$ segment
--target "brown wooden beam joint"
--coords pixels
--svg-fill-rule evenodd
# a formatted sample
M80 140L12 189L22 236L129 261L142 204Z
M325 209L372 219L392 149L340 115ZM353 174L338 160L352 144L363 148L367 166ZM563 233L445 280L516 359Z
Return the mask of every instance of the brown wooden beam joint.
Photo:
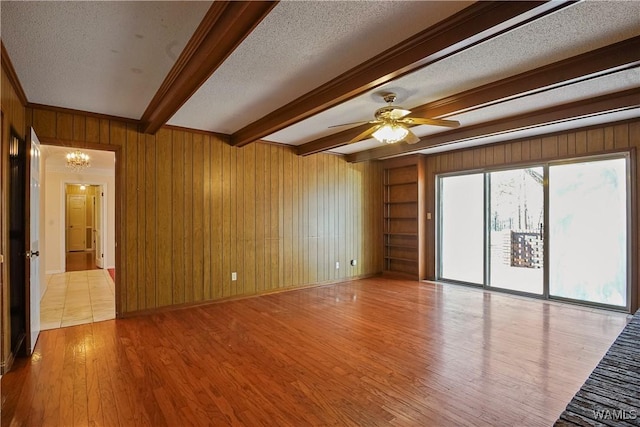
M239 130L232 135L232 146L242 146L264 137L375 88L445 57L531 21L568 5L568 2L487 2L475 3L447 19L417 34L333 79L327 83L305 94Z
M412 108L412 115L418 117L445 117L506 101L518 97L597 77L626 68L637 66L640 62L640 36L638 36L589 52L563 60L447 97ZM371 125L362 125L314 140L297 147L296 151L298 155L307 155L343 146L354 137L367 129Z
M200 87L267 15L278 2L272 1L215 1L196 30L145 111L141 119L143 132L152 134L158 131Z

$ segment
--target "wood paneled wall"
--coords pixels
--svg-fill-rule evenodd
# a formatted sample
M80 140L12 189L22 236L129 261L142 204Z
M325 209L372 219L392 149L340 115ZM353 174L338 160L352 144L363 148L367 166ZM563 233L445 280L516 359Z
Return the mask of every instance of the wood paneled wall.
M379 163L349 164L342 157L324 154L300 157L287 147L258 143L242 148L233 148L213 134L163 128L155 135L141 134L135 125L107 118L36 108L26 112L40 138L47 142L95 148L117 145L120 149L117 156L120 204L118 241L120 260L116 276L119 280L119 311L123 314L169 306L257 294L379 273L382 269L381 222L382 197L381 192L382 170ZM237 272L238 281L231 281L231 272ZM357 259L357 266L350 266L350 259Z
M25 109L18 96L16 90L12 84L4 67L4 60L1 69L1 100L0 104L2 115L2 145L0 149L0 175L1 179L0 194L0 252L6 257L8 253L9 236L8 231L8 213L7 209L9 174L8 162L9 158L9 138L12 127L20 137L24 138L26 129L25 124ZM3 369L8 361L10 350L10 337L8 281L8 259L0 265L0 274L1 326L2 336L0 340L0 365Z
M427 157L427 185L426 212L435 213L435 175L441 173L478 169L573 158L623 150L631 150L632 176L632 242L634 258L630 260L633 270L632 295L632 309L637 309L640 305L640 284L638 278L638 264L640 264L640 231L638 221L638 198L640 194L640 176L636 169L640 162L640 120L635 120L557 134L551 136L463 150L454 151L433 155ZM427 264L428 278L432 280L435 276L435 220L427 221L426 235L427 249Z

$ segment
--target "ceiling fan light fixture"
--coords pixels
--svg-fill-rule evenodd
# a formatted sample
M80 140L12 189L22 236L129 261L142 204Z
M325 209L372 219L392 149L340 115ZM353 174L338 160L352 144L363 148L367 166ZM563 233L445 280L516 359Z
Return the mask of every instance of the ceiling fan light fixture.
M390 144L399 142L406 138L409 132L407 128L402 125L398 124L386 124L372 134L375 139L382 143Z

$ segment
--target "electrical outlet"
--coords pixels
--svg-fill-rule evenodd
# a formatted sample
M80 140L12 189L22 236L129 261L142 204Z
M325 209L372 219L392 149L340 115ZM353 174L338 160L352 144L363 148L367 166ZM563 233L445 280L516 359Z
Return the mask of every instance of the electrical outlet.
M356 266L357 264L357 260L353 259L350 261L350 265L352 266Z
M232 272L231 275L231 280L233 281L237 281L237 272Z
M340 264L337 260L336 262L335 265L336 267L334 268L338 269L340 268Z

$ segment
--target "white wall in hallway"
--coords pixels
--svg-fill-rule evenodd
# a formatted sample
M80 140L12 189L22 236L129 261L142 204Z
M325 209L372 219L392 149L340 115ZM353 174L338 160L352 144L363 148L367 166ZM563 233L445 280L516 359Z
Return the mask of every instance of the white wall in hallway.
M105 268L115 268L115 171L104 169L87 169L79 173L74 173L58 167L47 167L45 174L45 211L43 227L45 231L45 243L47 254L45 261L45 270L48 275L65 271L64 235L64 216L65 184L83 183L93 185L102 185L105 193L105 199L107 207L106 221L105 262Z

